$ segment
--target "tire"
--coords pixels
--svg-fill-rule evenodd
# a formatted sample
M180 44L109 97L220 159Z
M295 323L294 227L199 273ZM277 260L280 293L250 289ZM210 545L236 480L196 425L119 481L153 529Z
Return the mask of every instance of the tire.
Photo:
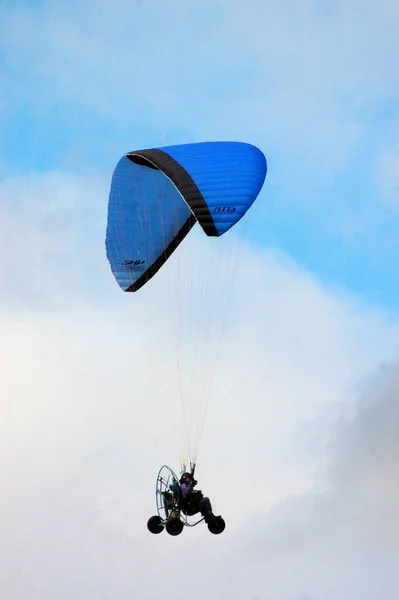
M148 530L153 534L158 534L162 532L164 528L161 518L157 515L158 516L153 516L148 520L147 525Z
M178 518L171 518L166 525L166 529L167 531L170 535L175 536L179 535L182 531L184 526L183 522Z
M224 531L225 527L225 522L223 518L220 516L218 516L208 523L208 529L211 533L216 535L220 534Z

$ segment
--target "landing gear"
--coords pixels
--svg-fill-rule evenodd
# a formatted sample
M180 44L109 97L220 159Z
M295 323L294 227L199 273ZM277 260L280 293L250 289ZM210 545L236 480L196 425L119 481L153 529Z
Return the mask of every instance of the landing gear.
M213 520L208 523L208 530L213 534L220 534L224 531L225 527L225 523L224 519L220 516L216 516Z
M154 534L158 534L162 532L164 528L164 526L162 522L162 519L157 515L150 517L150 518L147 523L147 527L150 532Z
M176 536L180 534L183 531L184 525L180 518L179 518L173 517L175 518L171 518L166 524L165 527L167 532L172 536Z

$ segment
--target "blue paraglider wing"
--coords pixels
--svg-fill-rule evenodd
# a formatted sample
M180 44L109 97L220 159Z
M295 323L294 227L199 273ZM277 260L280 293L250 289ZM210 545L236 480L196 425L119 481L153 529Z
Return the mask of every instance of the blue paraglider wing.
M238 222L255 200L263 184L266 174L266 159L260 150L249 144L234 142L203 142L130 152L120 160L113 175L109 200L106 245L108 258L115 277L121 288L126 291L136 291L154 275L177 247L197 221L208 236L220 236Z

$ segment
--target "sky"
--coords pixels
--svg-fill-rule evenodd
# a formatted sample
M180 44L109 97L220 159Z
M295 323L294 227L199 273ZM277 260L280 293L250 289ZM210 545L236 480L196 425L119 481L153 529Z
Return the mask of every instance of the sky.
M398 440L396 433L399 409L399 282L397 262L399 239L399 5L392 0L311 1L159 0L4 1L0 2L0 504L0 596L9 600L97 600L209 598L264 600L395 600L399 597ZM115 283L106 260L105 235L110 178L118 159L132 149L208 140L238 140L256 144L268 158L268 175L258 199L231 236L220 239L221 256L227 256L233 238L240 249L235 286L228 300L218 362L200 450L196 477L227 525L223 535L213 536L201 525L176 537L149 534L145 522L155 511L155 477L162 463L179 470L178 435L179 405L170 282L181 262L183 274L195 270L204 240L193 234L141 293L124 295Z

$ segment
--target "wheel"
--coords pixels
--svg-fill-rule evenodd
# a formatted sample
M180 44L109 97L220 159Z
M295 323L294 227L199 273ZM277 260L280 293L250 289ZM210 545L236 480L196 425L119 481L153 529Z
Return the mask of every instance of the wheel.
M225 523L224 519L220 516L216 516L212 521L208 523L208 530L213 534L220 534L224 531L225 527Z
M166 525L166 529L167 531L170 535L175 536L179 535L182 531L184 526L183 522L178 518L171 518Z
M156 516L152 516L148 521L147 523L147 527L150 532L154 534L158 534L162 532L164 528L161 518L157 515Z

